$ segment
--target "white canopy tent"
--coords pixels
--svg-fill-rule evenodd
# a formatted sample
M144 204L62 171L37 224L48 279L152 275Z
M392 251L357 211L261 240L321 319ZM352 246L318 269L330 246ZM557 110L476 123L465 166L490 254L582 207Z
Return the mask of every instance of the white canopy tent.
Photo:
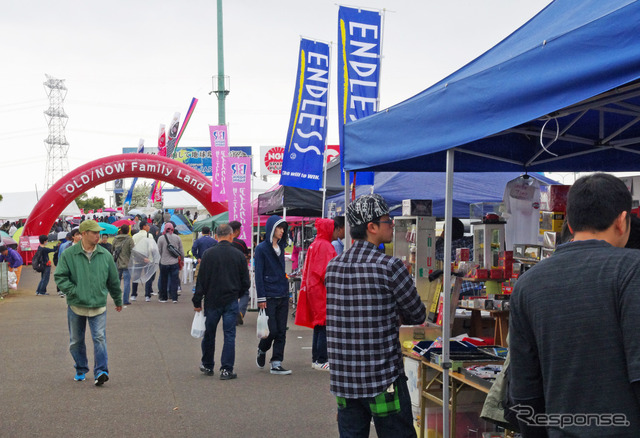
M29 191L27 192L3 193L1 194L3 198L0 202L0 221L14 221L27 218L38 201L39 197L37 191ZM69 216L80 215L80 210L74 200L68 205L67 205L61 214L61 216Z

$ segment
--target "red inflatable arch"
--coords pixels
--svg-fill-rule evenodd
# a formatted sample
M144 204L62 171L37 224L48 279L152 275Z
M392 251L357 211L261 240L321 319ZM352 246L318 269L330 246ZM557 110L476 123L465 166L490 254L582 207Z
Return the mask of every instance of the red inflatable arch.
M22 235L29 236L48 234L55 221L67 205L84 192L103 183L117 179L131 177L137 177L155 179L173 184L191 194L213 215L221 213L228 210L226 203L212 202L211 197L212 185L210 180L198 171L180 162L169 158L154 155L129 153L101 158L86 164L72 171L53 185L42 197L35 206L28 218Z

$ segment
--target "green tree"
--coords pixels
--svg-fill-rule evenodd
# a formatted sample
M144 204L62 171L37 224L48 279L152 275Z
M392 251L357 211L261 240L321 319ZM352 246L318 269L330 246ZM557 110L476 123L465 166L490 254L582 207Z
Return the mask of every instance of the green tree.
M146 207L149 197L151 189L151 184L145 183L137 183L135 187L134 187L131 204L129 210L137 207ZM153 206L157 208L161 208L159 203L155 203Z
M87 194L83 193L75 199L76 202L79 208L85 211L94 210L100 209L105 207L105 200L99 197L95 197L89 198Z

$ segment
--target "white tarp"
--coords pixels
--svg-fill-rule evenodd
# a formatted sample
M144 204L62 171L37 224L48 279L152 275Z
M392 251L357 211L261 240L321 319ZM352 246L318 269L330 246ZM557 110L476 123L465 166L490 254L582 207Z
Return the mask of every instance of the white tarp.
M0 220L5 220L13 221L27 218L38 201L38 193L35 191L30 191L28 192L2 193L1 194L3 198L0 202ZM80 215L80 211L75 201L72 201L69 205L68 204L60 214L66 216Z

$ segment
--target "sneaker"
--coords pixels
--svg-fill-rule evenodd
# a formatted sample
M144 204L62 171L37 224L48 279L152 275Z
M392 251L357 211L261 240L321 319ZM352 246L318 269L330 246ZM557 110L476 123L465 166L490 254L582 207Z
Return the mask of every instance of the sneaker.
M256 363L259 368L264 368L266 361L266 352L263 352L259 349L258 348L257 354Z
M152 301L151 300L151 298L149 297L145 297L145 301L148 302Z
M220 380L229 380L237 378L237 374L230 370L226 369L222 369L220 372Z
M75 376L74 377L74 381L84 381L85 379L85 373L76 372Z
M177 300L173 300L172 303L178 303L178 301Z
M100 386L104 384L105 382L109 380L109 378L108 373L103 371L104 372L100 372L96 378L94 383L96 386Z
M272 367L270 370L270 374L286 375L292 374L292 371L286 369L281 366L276 366L278 367Z
M330 371L330 366L328 362L322 363L316 362L318 363L315 363L314 369L319 370L326 371Z
M136 301L137 300L137 296L130 296L130 300L132 301Z
M124 306L129 305L131 305L131 302L126 302L128 303L123 303Z
M165 303L168 301L166 300L159 300L160 303Z
M318 363L319 362L316 361L312 362L311 367L312 369L316 369L318 364Z
M202 373L208 376L212 376L214 375L214 371L212 369L208 368L203 365L200 365L200 368L199 368Z

